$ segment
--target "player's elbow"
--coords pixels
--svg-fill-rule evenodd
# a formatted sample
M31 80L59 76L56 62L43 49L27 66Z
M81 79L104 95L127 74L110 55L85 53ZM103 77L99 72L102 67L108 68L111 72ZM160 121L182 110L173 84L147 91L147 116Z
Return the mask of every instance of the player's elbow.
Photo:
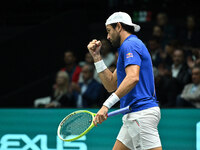
M115 84L112 85L109 87L105 89L110 93L114 92L117 88L117 85L113 85Z
M110 93L114 92L117 88L111 87L113 88L107 88L106 90Z
M112 89L107 89L107 92L110 93L114 92L114 90Z
M138 83L139 81L139 77L135 77L134 80L135 83Z
M130 76L128 80L130 84L134 85L135 86L139 81L139 77L135 76Z

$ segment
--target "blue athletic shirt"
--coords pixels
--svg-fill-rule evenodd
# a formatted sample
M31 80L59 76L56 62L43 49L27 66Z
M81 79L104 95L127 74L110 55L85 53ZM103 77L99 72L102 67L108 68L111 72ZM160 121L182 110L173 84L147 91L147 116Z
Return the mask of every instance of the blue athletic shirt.
M138 39L136 35L129 35L131 36L127 37L118 50L119 56L118 54L117 69L117 86L118 88L126 76L125 68L129 65L136 65L140 66L139 78L139 82L136 85L127 95L123 96L120 100L120 108L123 108L129 105L131 105L132 110L130 111L134 112L142 110L153 107L158 106L158 104L155 91L154 80L153 69L151 57L146 47L143 42L139 39Z

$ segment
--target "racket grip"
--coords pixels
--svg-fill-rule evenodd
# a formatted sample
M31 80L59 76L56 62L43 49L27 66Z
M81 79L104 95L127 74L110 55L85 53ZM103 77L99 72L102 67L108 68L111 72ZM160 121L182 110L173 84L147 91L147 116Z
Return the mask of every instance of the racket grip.
M109 113L108 114L107 116L109 117L113 116L124 113L129 112L131 109L131 107L129 106L126 107Z

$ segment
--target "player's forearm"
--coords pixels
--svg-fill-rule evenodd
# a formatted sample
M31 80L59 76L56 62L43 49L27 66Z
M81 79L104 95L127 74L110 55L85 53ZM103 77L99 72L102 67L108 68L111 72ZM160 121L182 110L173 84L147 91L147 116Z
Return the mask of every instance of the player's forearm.
M110 97L102 104L105 106L109 109L116 103L121 99L119 98L121 98L130 92L135 86L139 80L140 79L135 78L137 77L131 76L126 76L122 83L121 83L119 87L115 92L110 95Z
M99 55L95 55L93 58L94 62L95 63L102 60L102 58L100 54Z
M103 72L101 72L98 74L102 82L102 83L108 92L112 92L116 90L117 88L117 84L115 80L114 82L113 73L108 69L104 70Z
M106 67L101 71L98 73L100 80L101 78L102 83L108 92L112 92L117 89L117 85L116 81L114 81L113 77L113 73L107 68L103 62L100 64L96 64L99 63L101 60L102 62L102 59L100 55L97 55L93 57L95 64L95 66L97 70L97 73L99 68L101 70L102 69L102 65Z
M136 85L139 80L139 78L131 76L126 76L118 88L115 92L116 95L120 98L121 98L130 92Z

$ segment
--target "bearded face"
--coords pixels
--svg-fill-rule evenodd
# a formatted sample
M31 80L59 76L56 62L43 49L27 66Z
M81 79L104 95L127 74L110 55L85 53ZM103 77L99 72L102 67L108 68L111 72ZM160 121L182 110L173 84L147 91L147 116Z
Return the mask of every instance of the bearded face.
M115 29L110 25L108 25L106 26L107 34L107 38L111 43L113 47L118 48L120 47L120 37L119 32L115 31L117 30Z

